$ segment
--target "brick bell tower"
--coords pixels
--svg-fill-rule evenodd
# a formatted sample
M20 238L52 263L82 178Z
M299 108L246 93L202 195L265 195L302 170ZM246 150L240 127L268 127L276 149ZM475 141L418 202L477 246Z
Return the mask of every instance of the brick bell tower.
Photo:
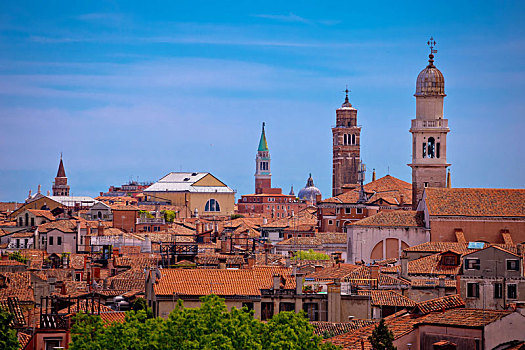
M61 154L59 166L58 170L57 175L54 182L52 187L53 195L54 196L69 196L70 187L67 183L67 178L66 176L62 158L62 154Z
M357 109L353 108L348 98L348 89L345 90L346 95L345 100L341 107L336 110L336 125L332 128L333 140L333 171L332 196L336 196L343 193L343 185L350 184L358 185L358 174L360 159L360 137L361 127L357 125Z
M434 65L434 53L438 53L434 48L436 42L432 38L426 43L430 46L429 64L418 75L416 83L416 119L411 120L412 146L412 163L408 164L412 169L412 206L415 211L426 187L447 187L447 169L451 164L447 163L446 156L446 138L449 131L448 120L443 118L444 90L444 76Z
M255 189L255 194L260 194L265 193L266 189L271 189L271 173L270 166L271 160L265 134L265 124L263 121L262 127L262 131L256 158Z

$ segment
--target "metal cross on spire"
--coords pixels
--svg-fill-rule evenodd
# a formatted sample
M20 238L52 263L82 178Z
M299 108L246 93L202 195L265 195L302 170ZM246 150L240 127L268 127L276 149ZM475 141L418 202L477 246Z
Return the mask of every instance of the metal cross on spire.
M436 42L433 38L432 35L429 40L428 42L427 40L427 44L430 48L431 54L436 53L437 53L437 50L434 50L435 45L436 47Z
M346 89L344 91L346 95L345 98L345 103L349 103L348 93L352 91L348 89L348 85L346 85Z

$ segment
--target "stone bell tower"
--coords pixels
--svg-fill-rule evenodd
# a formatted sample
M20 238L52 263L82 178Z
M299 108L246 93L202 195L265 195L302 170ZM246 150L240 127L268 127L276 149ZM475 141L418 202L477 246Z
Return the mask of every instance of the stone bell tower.
M447 187L447 169L451 164L447 164L446 153L446 138L449 131L448 120L443 118L443 106L445 94L444 89L444 76L434 65L435 42L431 37L427 44L430 48L429 63L418 75L416 83L416 118L411 121L412 145L412 161L409 165L412 169L412 208L416 210L426 187Z
M261 194L267 192L267 190L271 188L271 171L270 167L271 161L269 150L265 134L265 124L263 121L261 135L258 149L256 157L255 189L255 194Z
M62 158L61 154L60 161L56 178L55 176L55 181L53 184L52 188L53 192L53 196L69 196L70 187L67 182L68 182L68 180L66 176Z
M341 107L336 110L336 125L332 128L333 140L333 169L332 196L336 196L343 193L343 185L352 184L358 185L358 173L360 161L360 137L361 127L357 125L357 109L353 107L348 98L349 89L345 89L346 95L345 100Z

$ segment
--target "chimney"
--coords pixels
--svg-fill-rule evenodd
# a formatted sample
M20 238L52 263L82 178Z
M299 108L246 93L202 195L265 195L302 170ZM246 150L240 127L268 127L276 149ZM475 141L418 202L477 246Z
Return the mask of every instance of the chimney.
M377 265L371 265L370 267L371 279L378 281L379 277L379 266ZM375 282L377 286L377 284L379 283Z
M281 276L278 274L274 274L273 277L273 290L280 290Z
M101 221L99 219L97 230L97 236L104 236L104 227Z
M451 175L450 170L449 168L447 175L447 188L451 188Z
M315 265L314 268L314 272L316 273L322 270L323 270L324 267L321 265Z
M446 296L445 295L445 276L441 275L439 276L438 295L440 297Z
M317 194L316 197L316 203L320 203L322 201L322 197L321 194Z
M376 172L374 167L372 175L372 182L375 181L376 181Z
M255 257L251 256L247 258L247 262L248 268L253 268L255 264Z
M303 274L299 273L295 275L296 283L296 294L298 295L302 294L303 290Z
M401 261L401 277L407 279L408 279L408 256L404 253L403 253L400 259Z
M404 193L403 195L401 192L400 197L399 204L401 205L405 203Z
M38 186L37 193L40 194L41 194L41 185L39 184Z

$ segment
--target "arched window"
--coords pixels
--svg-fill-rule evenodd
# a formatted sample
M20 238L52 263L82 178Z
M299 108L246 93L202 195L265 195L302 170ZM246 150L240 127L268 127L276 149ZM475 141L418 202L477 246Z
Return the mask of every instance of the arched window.
M98 211L97 215L100 220L102 218L102 214L101 211Z
M208 200L205 206L205 212L218 212L220 211L220 207L219 202L214 199L209 199L211 200Z
M435 141L433 137L429 137L428 139L427 146L427 154L428 158L434 158L435 156Z

